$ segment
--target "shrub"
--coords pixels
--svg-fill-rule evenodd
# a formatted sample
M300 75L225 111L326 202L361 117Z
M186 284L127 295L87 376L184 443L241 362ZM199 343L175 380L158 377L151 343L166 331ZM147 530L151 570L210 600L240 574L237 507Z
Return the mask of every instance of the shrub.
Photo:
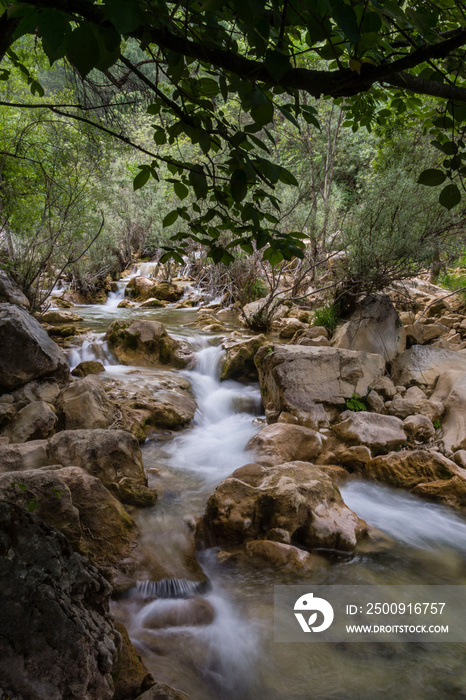
M338 313L336 307L333 305L326 305L316 309L314 318L313 325L325 327L328 331L333 332L337 326L338 318Z

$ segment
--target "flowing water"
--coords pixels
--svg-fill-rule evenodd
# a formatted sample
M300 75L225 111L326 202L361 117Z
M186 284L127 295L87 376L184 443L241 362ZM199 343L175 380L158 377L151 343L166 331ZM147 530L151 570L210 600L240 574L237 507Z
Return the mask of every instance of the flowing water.
M190 523L202 513L206 500L217 484L236 468L254 459L246 450L247 441L263 424L258 386L218 381L222 353L214 336L200 338L189 324L196 318L193 311L168 309L147 311L136 309L118 309L119 317L155 318L163 322L171 333L189 340L197 350L197 365L193 371L182 373L190 380L199 407L191 427L175 435L167 434L146 442L141 448L150 483L160 494L156 507L135 511L144 547L161 567L160 577L147 572L147 578L163 579L156 583L142 583L114 604L114 612L127 626L133 642L156 678L186 692L192 700L377 700L382 699L437 700L466 698L466 672L463 644L324 644L274 643L273 638L273 584L294 583L335 584L466 584L466 519L459 513L382 485L351 480L341 488L346 503L361 517L387 534L387 543L381 548L322 561L322 566L304 580L273 569L228 561L221 563L213 549L197 555L209 583L201 583L193 559L193 534ZM107 379L115 378L148 387L158 370L124 367L114 364L101 333L115 317L114 306L76 308L97 334L79 352L105 359Z

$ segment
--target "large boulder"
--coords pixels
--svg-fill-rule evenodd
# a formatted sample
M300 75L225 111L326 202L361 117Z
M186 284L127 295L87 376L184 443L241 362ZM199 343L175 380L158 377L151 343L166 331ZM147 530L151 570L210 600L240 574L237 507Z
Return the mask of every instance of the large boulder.
M377 457L366 464L365 475L372 479L410 490L410 491L455 507L464 507L466 503L466 471L444 456L437 452L422 450L414 450L410 451L394 452L387 455Z
M249 441L247 448L254 451L257 463L272 466L282 464L286 462L297 461L311 462L322 452L322 440L321 435L313 430L303 426L283 423L276 423L265 427Z
M2 697L42 700L113 700L114 686L111 674L117 663L120 639L109 612L110 585L85 558L74 552L64 535L14 504L1 502L0 507L0 584L2 593L0 599L0 690Z
M0 354L0 392L18 388L34 379L41 377L53 377L60 382L66 382L69 377L69 368L66 358L59 348L49 337L38 321L23 309L13 304L6 303L0 305L0 346L3 350Z
M20 410L8 427L6 433L12 443L22 443L27 441L48 438L53 434L57 421L57 416L48 403L41 401L33 401Z
M430 346L418 345L413 345L410 349L406 351L394 361L392 368L392 374L395 378L395 382L405 386L413 384L420 384L433 386L439 376L450 370L460 371L466 371L466 354L460 351L449 350Z
M67 430L102 428L107 428L114 422L115 407L108 398L102 383L99 378L94 375L90 375L73 382L62 391L56 405L60 415L62 427Z
M124 503L139 505L149 505L155 503L155 494L147 486L139 445L135 437L126 431L116 430L70 430L60 432L47 440L37 440L22 444L0 445L0 472L32 469L50 465L79 466L98 479L120 500Z
M119 501L115 499L99 480L78 467L58 467L53 467L0 474L0 499L31 509L43 520L63 533L69 540L74 548L86 556L98 567L102 574L114 584L126 580L124 575L130 575L136 566L135 557L137 530L134 522Z
M195 355L191 348L185 343L169 336L162 324L156 321L136 320L120 320L112 323L108 329L105 337L116 358L123 364L131 364L143 366L152 366L156 364L172 365L177 368L184 368L195 365Z
M176 302L183 296L184 292L183 288L175 284L166 282L156 282L155 280L141 276L136 276L129 281L126 290L126 295L134 300L143 301L151 298L155 298L163 301L172 302Z
M73 312L60 310L51 310L44 313L40 316L40 320L44 323L55 325L70 324L74 322L78 322L83 321L83 318L77 314Z
M358 540L366 533L366 524L355 515L345 504L335 483L323 470L312 464L298 461L267 468L257 464L250 464L238 469L220 484L208 500L204 516L198 525L197 538L209 546L237 546L252 540L276 539L274 533L279 529L286 532L292 545L306 549L322 548L352 551Z
M17 285L13 281L9 275L4 271L0 269L0 303L9 303L24 308L29 309L30 305L29 301Z
M365 445L370 448L377 449L392 450L402 445L408 439L403 429L403 423L400 419L393 416L388 416L375 413L370 413L363 411L359 412L355 412L347 410L341 414L339 423L334 426L334 431L340 439L352 445Z
M367 352L382 355L386 361L390 362L406 349L406 334L391 300L388 296L383 295L371 294L361 301L357 309L346 323L337 330L332 343L334 347Z
M255 362L258 369L263 403L271 419L276 418L283 410L292 414L301 411L313 413L317 404L341 405L355 394L364 396L372 384L383 375L385 368L385 359L380 355L344 349L273 344L261 347L255 357Z
M257 369L254 363L254 357L260 347L262 347L266 342L265 336L261 334L238 342L226 348L226 351L221 373L221 380L230 379L257 379Z
M462 371L448 370L439 377L433 393L431 399L437 401L446 407L445 413L442 420L442 441L444 448L447 452L455 452L466 448L466 371Z

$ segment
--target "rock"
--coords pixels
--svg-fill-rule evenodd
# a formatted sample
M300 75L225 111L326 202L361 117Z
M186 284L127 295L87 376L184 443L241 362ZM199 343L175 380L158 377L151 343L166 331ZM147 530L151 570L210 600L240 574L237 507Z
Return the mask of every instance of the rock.
M361 396L366 395L368 388L384 373L385 361L381 356L350 350L320 347L308 347L292 345L265 345L256 353L255 362L258 368L263 402L267 411L276 418L283 410L293 414L297 411L314 411L316 404L324 403L336 405L342 404L355 393Z
M161 682L156 682L152 687L137 698L136 700L189 700L187 695L183 692L175 689Z
M115 621L115 627L121 637L121 643L119 657L116 666L112 672L112 676L115 686L115 690L113 700L127 700L138 697L139 695L153 686L154 680L152 676L145 667L140 656L138 655L131 642L127 631L125 627L122 623Z
M107 579L114 583L125 579L123 575L132 573L137 565L134 557L137 541L137 530L134 522L117 499L112 496L99 480L78 467L67 467L53 466L48 468L4 473L0 475L0 500L6 500L26 508L32 504L35 508L34 512L43 520L63 533L69 540L74 548L89 558Z
M51 404L55 403L62 389L54 379L40 379L38 380L34 380L13 392L14 399L16 403L25 404L35 401L42 401Z
M125 425L133 432L132 426L134 422L143 430L143 440L148 434L150 427L174 430L181 429L193 420L197 408L197 404L188 391L172 389L165 391L155 391L152 397L142 394L122 405L124 416Z
M168 335L163 325L156 321L134 320L114 321L108 329L105 337L117 359L121 364L133 364L143 366L151 366L158 363L171 365L178 368L186 368L194 365L195 359L194 351L185 343L177 340Z
M329 416L322 404L315 404L311 409L306 411L295 409L293 413L282 411L277 419L277 423L283 423L299 425L316 430L330 426Z
M57 416L47 403L40 401L36 401L27 405L19 411L14 419L8 427L7 433L12 443L23 443L32 440L48 438L53 434L57 421Z
M384 402L380 395L374 390L371 390L367 396L366 400L368 405L374 412L379 413L384 413Z
M296 318L283 318L280 322L280 326L279 337L282 339L289 339L293 337L297 331L304 330L307 326Z
M238 545L251 540L263 540L270 529L279 528L288 532L293 545L307 549L322 548L352 551L366 530L366 526L344 503L338 488L331 478L318 467L307 462L291 462L267 469L257 464L246 465L238 469L220 484L208 500L205 513L197 531L197 538L209 546Z
M114 687L111 674L117 662L120 639L109 613L110 586L91 564L73 550L64 535L50 527L33 515L12 504L0 503L0 578L2 594L0 600L0 666L1 688L6 697L40 700L83 700L113 700Z
M444 403L437 397L432 396L429 400L426 395L418 386L412 386L405 392L403 397L395 397L391 403L387 406L389 414L404 419L412 415L420 413L426 416L432 421L438 419L444 410Z
M302 345L312 347L328 347L332 344L326 337L322 335L317 337L309 338L306 333L301 334L295 334L291 340L290 344L296 343L298 345Z
M252 328L256 327L258 320L260 325L260 323L264 307L267 302L267 297L263 297L263 298L256 300L245 305L241 310L242 318L247 325ZM286 311L280 304L280 302L277 298L275 309L270 314L270 318L272 321L276 321L285 315Z
M343 466L351 471L363 469L365 466L372 458L371 452L367 446L359 445L358 446L348 447L338 453L338 458Z
M428 346L415 345L406 351L393 362L392 375L396 377L397 382L406 386L417 383L432 386L440 375L450 370L460 371L466 371L466 354L450 350Z
M421 415L413 415L407 417L403 422L403 428L408 435L419 441L427 441L434 436L436 432L431 420L427 416Z
M0 402L0 429L3 428L11 422L16 415L17 412L15 407L10 403Z
M72 383L62 391L57 402L57 409L60 414L63 427L67 430L82 430L109 427L114 421L115 408L108 398L101 382L96 376L90 375Z
M141 453L137 440L129 432L118 430L99 430L74 430L62 431L47 440L38 440L22 444L0 445L0 472L30 469L53 465L70 466L79 466L98 479L122 502L137 505L152 505L156 499L154 492L147 488Z
M140 616L140 621L143 626L150 629L162 629L171 627L200 626L206 626L212 624L215 618L215 611L211 604L206 600L200 597L192 597L187 599L179 598L160 599L148 604Z
M64 309L68 309L73 307L73 305L71 302L60 297L54 297L53 300L53 304L58 307Z
M340 415L341 421L332 428L339 438L353 444L362 444L374 449L385 449L389 450L400 446L408 439L403 429L403 424L401 420L392 416L387 416L363 411L359 412L345 411Z
M406 335L397 313L389 297L382 295L371 294L364 299L348 321L336 331L333 340L333 347L351 350L357 350L382 355L386 361L390 362L406 349Z
M438 317L442 316L446 313L451 312L451 308L449 304L443 299L438 299L428 310L428 315L431 317Z
M148 299L140 304L140 308L163 308L166 306L167 302L162 301L154 297Z
M437 401L446 407L444 415L442 419L442 441L444 449L449 452L454 452L466 448L466 371L447 370L439 377L433 394L430 400Z
M155 284L153 291L153 296L163 301L170 302L174 302L179 301L184 294L184 288L175 284L162 281Z
M248 442L247 449L254 451L257 463L272 466L298 460L310 462L322 452L322 439L320 434L306 427L282 423L277 423L265 427Z
M0 392L18 388L39 377L53 377L61 384L69 379L69 368L65 357L59 348L49 337L38 321L24 310L12 304L6 303L0 305L0 346L2 350L0 357Z
M17 285L13 281L9 275L4 270L0 270L0 303L9 303L29 310L30 305L29 301Z
M104 365L100 361L90 360L80 362L71 372L73 376L82 378L94 374L98 374L105 371Z
M378 379L372 384L371 388L379 394L386 399L390 399L394 397L397 391L395 386L391 379L387 376L383 376Z
M72 312L66 311L51 310L44 313L40 316L40 320L45 323L52 325L70 324L76 322L83 321L83 318L77 314Z
M407 311L409 312L400 312L399 315L400 320L404 326L414 324L416 318L416 314L411 311Z
M408 345L420 344L423 345L431 341L444 335L448 332L448 328L438 323L431 324L421 324L409 325L405 327Z
M254 357L260 347L266 343L266 337L262 334L245 340L242 340L227 348L220 378L221 380L230 379L257 379L257 369L254 362Z
M322 567L322 557L308 552L295 546L276 541L262 540L251 540L245 546L245 552L251 558L276 569L285 569L299 573L306 573Z
M132 299L143 301L152 298L156 298L163 301L172 302L176 302L183 296L184 292L183 288L167 282L155 282L155 280L140 276L136 276L129 281L126 290L126 295Z
M129 300L128 299L124 299L117 304L117 308L131 308L135 306L135 304Z
M452 461L437 452L421 450L394 452L371 460L366 466L365 473L367 477L397 486L455 507L463 507L466 503L466 472Z
M466 450L459 450L453 454L452 458L455 463L460 467L464 469L466 469Z

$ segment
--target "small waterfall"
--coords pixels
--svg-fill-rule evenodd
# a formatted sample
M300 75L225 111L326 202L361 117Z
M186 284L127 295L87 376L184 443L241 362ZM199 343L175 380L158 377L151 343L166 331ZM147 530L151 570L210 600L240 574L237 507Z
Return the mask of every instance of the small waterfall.
M207 592L210 588L210 584L208 580L200 582L191 581L186 579L169 578L165 578L159 581L153 581L149 580L136 582L136 590L139 596L147 600L157 598L168 599L189 598Z
M137 269L136 276L150 277L160 263L154 262L146 262L139 264Z
M125 298L125 292L126 286L130 278L130 277L125 280L121 280L117 282L117 291L113 292L109 292L107 300L105 306L112 308L116 308L121 301Z
M71 349L68 358L69 365L71 370L75 368L80 362L87 361L99 361L105 366L116 364L104 338L105 334L95 334L91 337L85 339L80 347Z

